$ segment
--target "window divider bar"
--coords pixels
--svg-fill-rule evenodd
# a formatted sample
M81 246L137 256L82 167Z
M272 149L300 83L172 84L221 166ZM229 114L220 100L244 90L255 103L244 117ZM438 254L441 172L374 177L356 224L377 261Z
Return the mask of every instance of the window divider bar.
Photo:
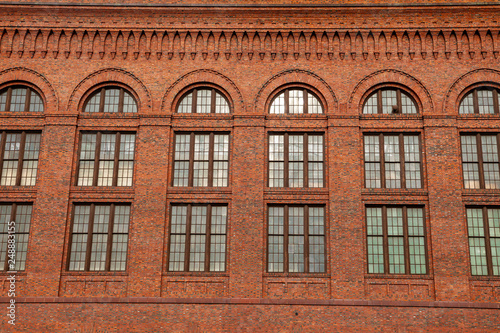
M401 188L407 188L406 179L405 166L405 162L404 139L404 135L401 133L398 138L399 144L400 167L400 175L401 179L400 180L400 184Z
M409 238L408 223L407 212L407 207L403 205L402 209L403 213L403 226L404 246L405 267L405 274L412 274L411 271L410 263Z
M184 267L184 271L187 272L189 271L190 255L191 226L192 216L192 205L188 204L187 210L186 223L186 233L185 248Z
M191 113L197 113L197 89L193 89L192 94L192 98L191 109L192 107Z
M26 132L23 131L21 134L21 139L19 153L18 159L18 163L16 175L15 185L18 186L20 185L22 176L23 163L25 147L26 139Z
M5 111L11 111L11 105L12 91L12 87L9 87L7 91Z
M499 99L498 91L495 89L493 89L493 97L494 109L494 113L497 114L499 113L499 102L498 97Z
M287 88L284 93L284 100L285 114L289 114L289 91Z
M207 182L209 187L213 187L213 175L214 165L213 167L214 161L214 132L211 132L209 136L209 157L208 174L208 178Z
M284 176L283 174L284 180L284 187L289 187L289 137L288 133L285 133L284 136L284 172L283 170Z
M29 111L30 105L31 93L31 89L27 87L26 88L26 93L25 102L24 111L27 112Z
M490 239L489 228L488 214L488 210L486 206L484 206L483 209L483 221L485 240L486 257L488 274L489 276L493 276L493 269L492 256Z
M6 146L6 137L7 135L6 131L2 131L1 135L1 139L0 156L0 179L1 179L3 171L4 162L4 158Z
M309 206L305 204L304 209L304 257L305 255L304 262L304 272L310 273L309 258L310 254L309 247Z
M308 152L309 148L308 143L308 134L306 133L304 134L303 145L303 159L304 163L303 170L303 187L309 187L308 171L309 169Z
M125 89L121 88L119 90L119 100L118 109L118 113L123 113L124 99L124 90Z
M387 213L387 207L384 205L382 208L382 218L383 238L383 247L384 267L384 273L386 274L390 274L389 268L388 237Z
M377 114L383 114L383 110L382 95L381 93L382 91L380 88L377 92Z
M303 89L303 93L304 107L303 113L306 114L310 113L309 112L308 99L308 93L306 89Z
M112 186L117 186L118 178L119 166L118 168L119 160L120 148L121 138L121 134L119 131L115 136L115 143L114 160L113 175L112 182Z
M479 114L479 105L478 100L477 89L474 89L473 92L473 102L474 112L475 114Z
M111 258L112 253L113 237L114 217L115 209L115 205L111 203L110 210L108 228L108 236L107 243L106 256L105 269L106 271L110 271Z
M105 98L105 88L103 88L105 87L101 88L101 92L99 104L99 112L104 112Z
M216 101L216 94L215 89L212 88L211 91L211 100L210 109L210 113L215 113L216 105L215 107Z
M485 184L483 156L482 143L481 135L477 133L476 138L477 152L479 165L478 170L480 181L480 188L485 189Z
M190 161L189 162L188 181L188 186L192 188L194 181L193 182L194 175L194 158L195 142L196 136L194 132L191 133L190 134L190 144L189 157Z
M205 236L206 238L205 242L204 265L204 271L209 273L210 269L210 257L211 251L210 253L211 239L211 234L212 212L212 205L209 204L207 207L206 226Z
M95 204L91 204L90 209L89 217L88 234L86 248L85 271L89 271L90 269L91 254L91 250L93 234L93 228L95 212Z
M289 271L289 259L288 248L289 220L289 206L285 204L284 209L284 226L283 239L283 251L284 265L283 272L288 273Z
M380 170L381 188L386 188L386 184L385 165L385 158L384 139L384 135L380 133L379 138L379 148Z

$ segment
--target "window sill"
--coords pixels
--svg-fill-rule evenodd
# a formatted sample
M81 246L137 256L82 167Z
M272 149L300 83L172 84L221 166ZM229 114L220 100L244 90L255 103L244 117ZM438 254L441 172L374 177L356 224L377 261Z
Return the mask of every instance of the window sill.
M0 114L0 118L6 118L15 116L16 117L38 118L44 118L46 113L42 112L34 112L14 111L1 111Z
M218 113L220 114L204 113L187 113L183 114L175 113L176 114L172 114L172 120L179 119L211 119L226 120L230 120L234 119L233 114L224 114Z
M209 194L214 193L218 193L231 194L232 192L232 188L230 187L178 187L174 187L170 186L172 187L168 187L168 193L171 194L176 194L195 193L200 194L207 193Z
M275 273L265 272L262 277L271 278L305 278L310 279L308 278L315 279L323 279L328 278L331 276L327 273Z
M417 196L426 196L428 195L428 191L424 189L398 189L376 188L365 188L363 189L362 190L362 195L403 195L408 196L406 195Z
M480 119L500 119L500 114L460 114L457 116L457 120Z
M125 119L139 119L139 113L118 113L120 112L112 113L104 113L96 112L94 113L80 113L79 116L80 119L108 119L112 118Z
M324 194L328 194L328 188L306 188L308 187L301 188L279 187L269 188L269 187L264 190L264 194L298 194L305 193Z
M486 196L484 195L493 196L500 196L500 189L463 189L462 194L463 197Z
M298 118L311 119L316 119L327 120L327 115L325 114L267 114L265 117L266 120L297 120Z
M479 276L471 276L469 277L469 281L485 281L500 282L500 276L492 276L483 275Z
M162 276L167 277L229 277L229 273L227 271L221 272L182 272L178 271L174 272L170 272L166 271L168 272L162 272Z
M435 278L431 275L425 274L420 275L414 274L410 274L406 275L402 274L365 274L365 279L370 280L378 280L376 279L384 280L388 280L392 279L397 280L432 280Z
M125 271L63 271L62 273L61 271L61 276L128 276L128 273Z
M21 271L0 271L0 276L8 276L15 275L16 277L19 276L27 276L27 271L25 270Z
M397 113L395 114L362 114L359 116L360 120L372 120L376 119L393 120L423 120L423 116L420 114L403 114Z
M106 192L113 193L117 192L122 193L129 193L133 194L134 192L134 187L132 186L123 187L115 186L71 186L70 190L74 193L93 193L97 192L101 193Z

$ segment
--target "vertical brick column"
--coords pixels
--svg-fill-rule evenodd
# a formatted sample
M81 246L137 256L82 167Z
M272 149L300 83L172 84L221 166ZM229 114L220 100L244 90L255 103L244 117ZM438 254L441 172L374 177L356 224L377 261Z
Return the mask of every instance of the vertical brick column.
M136 145L136 162L134 179L135 196L130 227L128 269L129 275L128 296L147 297L159 297L160 293L165 233L165 223L166 201L170 131L165 119L152 119L141 119L141 125L137 134Z
M460 159L460 141L459 134L455 127L439 126L438 120L426 120L425 137L425 146L429 196L429 205L431 228L431 236L430 241L432 252L436 294L436 300L460 300L464 301L468 299L468 278L467 233L464 218L464 209L461 198L462 190Z
M364 251L363 242L364 238L363 229L363 210L361 202L361 188L363 183L362 162L360 158L360 133L357 119L329 119L329 126L327 139L328 155L328 182L330 199L329 206L329 219L330 227L329 252L332 298L345 298L350 299L363 297Z
M262 297L264 240L263 235L265 222L264 218L263 191L265 184L264 176L265 158L265 133L263 123L264 119L259 116L239 117L235 116L234 128L232 140L233 146L231 172L233 198L231 207L230 234L229 238L230 242L229 270L231 274L230 279L230 297L247 298Z
M27 272L26 295L39 297L58 296L61 271L64 266L62 262L69 208L69 197L76 133L76 127L71 118L57 117L49 117L42 132L42 136L39 159L37 182L37 197L35 201L30 231L26 270Z

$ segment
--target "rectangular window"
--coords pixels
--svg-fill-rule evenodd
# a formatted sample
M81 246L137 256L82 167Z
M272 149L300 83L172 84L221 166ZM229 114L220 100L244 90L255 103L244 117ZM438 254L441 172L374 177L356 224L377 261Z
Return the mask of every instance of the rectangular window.
M325 217L324 207L320 206L268 206L268 272L307 273L325 273Z
M500 276L500 208L491 208L483 207L481 208L467 208L467 218L471 271L472 275L479 275Z
M2 151L0 155L0 172L1 176L0 181L0 186L34 186L36 182L41 133L18 132L1 132L1 147Z
M273 134L269 135L269 187L323 187L324 171L324 153L323 134L286 134Z
M173 186L216 187L228 187L229 161L229 134L215 133L180 133L175 135L174 173L173 182Z
M368 267L368 273L381 274L428 274L427 261L426 238L424 212L423 208L417 207L397 207L384 206L380 207L366 207L366 219Z
M461 138L464 187L467 189L500 189L499 156L498 148L499 134L476 134L474 135L462 135Z
M419 135L411 134L385 134L371 135L366 134L364 138L365 166L365 186L368 188L422 188L421 172L420 142Z
M0 270L7 271L20 271L25 270L30 224L31 220L32 208L31 204L0 204Z
M173 205L170 232L169 264L168 271L194 272L221 272L225 271L226 254L227 224L227 206L219 205Z
M126 205L102 205L98 204L82 205L74 205L73 220L70 242L70 248L68 270L73 271L124 271L126 267L130 211L130 206Z
M132 186L134 162L135 138L135 134L129 133L110 133L99 132L95 133L81 133L79 168L77 186Z

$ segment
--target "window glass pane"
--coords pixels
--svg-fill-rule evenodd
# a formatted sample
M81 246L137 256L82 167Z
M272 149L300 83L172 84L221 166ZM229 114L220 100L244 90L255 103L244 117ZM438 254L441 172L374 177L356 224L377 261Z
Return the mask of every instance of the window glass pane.
M269 187L284 187L284 135L270 135L269 138Z
M85 112L99 112L101 95L101 92L98 92L88 101L86 105Z
M401 188L401 179L399 144L399 137L395 136L384 136L384 150L385 164L385 168L386 188Z
M289 95L289 113L292 114L302 114L304 109L304 94L303 90L290 90L288 91Z
M289 135L289 152L288 156L289 160L289 187L303 187L303 174L304 176L303 167L304 147L303 143L304 135Z
M308 99L308 113L311 114L319 114L323 113L323 111L320 103L318 99L313 95L311 93L307 93Z
M120 89L113 88L109 88L105 90L104 108L103 111L106 112L118 112L119 110L119 103Z
M193 186L208 186L209 155L210 143L210 135L195 135L194 155L193 172Z
M215 113L230 113L230 109L228 104L226 100L221 94L217 93L216 94L216 98Z
M189 271L204 271L205 269L204 262L205 264L205 253L206 231L207 207L203 206L193 206L192 209L191 227L190 250L189 267Z
M389 274L405 274L404 249L404 240L402 208L387 208L387 218L388 240L389 268Z
M405 167L406 188L421 188L420 160L419 137L415 135L406 135L403 137L404 141Z
M10 111L16 112L19 111L25 111L26 102L27 88L12 88L12 95L11 100Z
M494 112L493 91L491 90L477 90L478 104L478 108L479 114L493 114Z
M7 95L8 90L7 89L0 93L0 111L6 111Z
M210 113L211 111L211 100L212 90L204 89L199 89L201 90L197 90L197 101L196 99L197 105L197 113Z
M43 102L40 96L40 95L33 90L31 90L30 100L30 104L29 111L32 112L43 112L44 110ZM0 98L1 100L1 96ZM0 107L1 109L1 105Z
M174 179L173 186L188 186L189 174L190 147L190 135L178 134L175 137L175 151L174 174Z
M382 104L382 113L385 114L392 114L395 106L397 109L397 94L396 90L382 90L381 92Z
M413 101L407 95L402 92L401 93L402 113L405 114L415 114L417 113L417 109Z
M378 112L378 95L379 94L375 93L370 97L369 97L364 106L363 111L364 114L377 114Z
M472 92L465 96L460 105L459 109L459 113L462 114L472 114L474 113L473 92Z
M180 113L191 113L192 111L192 99L193 93L190 93L184 97L179 105L177 112Z
M284 114L285 112L285 105L284 92L283 92L275 98L272 104L271 103L270 112L272 114Z
M228 163L229 155L229 135L214 135L214 141L213 174L213 186L228 186L228 175L229 167Z
M128 92L124 91L124 94L123 99L124 97L123 104L123 112L126 113L136 113L137 111L137 105L135 100L134 99Z
M407 208L408 237L409 254L410 264L410 274L427 274L426 264L425 247L424 229L423 210L420 208Z

